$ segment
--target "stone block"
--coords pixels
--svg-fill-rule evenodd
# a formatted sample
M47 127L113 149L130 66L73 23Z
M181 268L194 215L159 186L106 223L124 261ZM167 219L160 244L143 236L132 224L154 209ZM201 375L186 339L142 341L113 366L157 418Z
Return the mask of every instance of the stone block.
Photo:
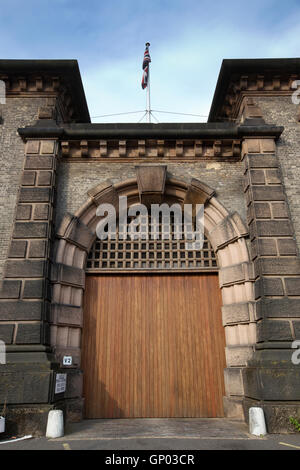
M53 154L55 150L55 141L51 140L44 140L42 141L41 142L41 154Z
M47 242L44 240L31 240L30 243L28 253L29 258L42 258L46 256L46 252Z
M264 258L258 259L254 261L255 269L256 274L269 275L277 275L281 276L290 275L300 275L300 259L295 257L283 258L273 258Z
M252 263L242 263L230 266L220 269L219 273L219 277L220 287L222 287L226 285L230 285L247 281L255 279L254 278L253 266Z
M290 325L288 321L274 320L263 320L257 323L257 334L258 342L267 341L287 341L292 340L292 337Z
M68 305L58 304L51 304L51 323L59 325L82 326L83 317L82 308Z
M267 203L253 203L253 211L254 217L258 219L262 218L264 219L271 218L271 214L270 205Z
M13 240L11 243L9 253L9 257L12 258L24 258L26 255L27 241L19 240Z
M297 278L285 278L284 281L285 282L286 294L289 296L300 296L300 277L295 277Z
M225 385L226 395L233 396L243 396L244 394L244 387L242 373L242 369L238 367L229 367L224 370Z
M8 259L6 263L5 268L5 277L10 278L22 278L39 277L43 277L46 269L46 265L45 261L41 260L12 260Z
M18 204L16 212L16 220L29 220L31 217L32 210L32 206L27 204Z
M82 395L83 378L83 374L82 371L78 371L78 370L75 371L69 370L67 374L67 388L65 394L65 398L80 398Z
M251 189L252 195L252 199L255 201L284 201L285 197L282 186L281 185L277 186L273 186L269 185L271 186L252 186Z
M42 298L45 292L44 286L44 282L43 278L38 280L25 280L24 284L23 297L24 298Z
M36 204L34 207L34 208L33 218L36 220L48 220L50 213L50 205L48 204Z
M20 323L17 328L16 343L17 344L40 344L41 342L42 334L41 323Z
M289 215L287 205L285 202L273 202L271 205L273 218L278 218L282 219L285 218L289 218Z
M251 168L278 168L278 161L276 156L274 155L266 155L260 154L262 155L248 155L247 157L248 167Z
M33 171L25 171L23 172L22 181L22 185L25 186L34 186L36 177L36 173Z
M0 322L0 341L2 341L6 344L11 344L13 340L14 326L13 324L1 324Z
M44 222L16 222L15 225L13 234L14 238L46 238L48 235L48 223Z
M24 188L22 187L20 191L19 201L22 202L50 202L51 200L52 192L50 188L39 187L29 188Z
M277 256L277 252L276 241L273 239L268 239L270 238L263 239L259 238L251 241L251 251L253 255L253 258L257 256Z
M244 322L249 322L252 317L253 313L254 304L251 302L239 302L241 303L236 303L222 306L222 313L223 325L243 323Z
M17 280L4 280L0 282L0 298L3 299L15 299L19 298L20 291L21 287L21 281Z
M80 247L87 251L89 250L94 240L95 236L89 228L84 224L76 217L69 214L67 214L63 220L57 233L57 236L66 240Z
M265 317L284 318L291 318L300 317L300 299L293 299L286 297L282 298L272 299L262 299L256 303L256 309L257 319Z
M278 169L270 169L265 171L266 179L266 183L269 184L281 184L281 177Z
M286 220L266 220L262 221L258 220L256 222L256 233L258 237L263 237L292 236L292 228L290 222Z
M268 278L264 277L262 277L255 281L255 299L258 299L259 297L268 296L283 296L284 294L283 284L281 279L272 277Z
M232 347L227 346L225 349L226 359L226 363L228 367L243 366L247 365L247 361L251 359L253 355L253 346L230 346Z
M51 274L51 282L55 283L59 282L66 285L71 285L84 288L85 286L85 272L83 269L58 263L52 265Z
M29 154L38 154L39 152L40 141L36 140L28 140L26 144L26 153Z
M295 240L291 238L292 239L278 239L277 242L279 252L280 256L296 256L297 254L297 249Z
M25 162L25 170L40 169L54 169L55 165L55 161L54 157L50 156L27 156Z
M263 170L257 169L259 170L249 170L249 180L250 184L254 185L259 184L257 185L264 184L265 184L265 175L264 170Z
M40 186L50 186L52 183L52 179L53 175L51 171L40 171L38 172L37 185Z

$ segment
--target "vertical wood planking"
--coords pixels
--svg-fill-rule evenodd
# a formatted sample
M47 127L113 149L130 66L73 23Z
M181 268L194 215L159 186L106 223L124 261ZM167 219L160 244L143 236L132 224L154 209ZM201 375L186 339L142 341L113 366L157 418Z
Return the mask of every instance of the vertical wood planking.
M87 418L150 417L214 417L223 416L224 375L225 361L225 337L221 319L221 295L216 274L145 275L95 275L87 276L84 304L84 321L82 347L82 366L84 373L84 384L85 410Z

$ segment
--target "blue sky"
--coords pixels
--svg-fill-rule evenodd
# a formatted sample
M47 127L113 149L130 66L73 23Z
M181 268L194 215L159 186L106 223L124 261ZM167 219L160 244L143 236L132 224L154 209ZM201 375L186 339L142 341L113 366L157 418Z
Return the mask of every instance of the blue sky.
M138 0L14 0L6 1L2 0L0 14L0 59L78 59L92 122L137 122L143 114L102 118L93 118L99 115L141 110L146 108L146 92L141 88L142 62L146 40L151 43L151 109L208 115L221 63L223 58L300 57L300 0L294 0L254 0L247 2L232 0ZM205 122L206 118L154 113L160 122Z

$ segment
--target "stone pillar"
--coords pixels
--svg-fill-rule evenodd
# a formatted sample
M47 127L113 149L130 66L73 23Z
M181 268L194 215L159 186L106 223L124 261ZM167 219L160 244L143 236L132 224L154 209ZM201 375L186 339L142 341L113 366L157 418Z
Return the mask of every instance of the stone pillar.
M254 357L248 362L248 366L244 371L244 379L246 418L248 406L262 405L266 414L268 432L278 432L286 430L289 426L289 416L300 417L300 368L292 363L291 359L293 351L291 344L293 340L300 339L300 260L298 255L282 179L279 162L275 152L276 146L273 138L259 139L244 139L242 157L245 163L245 193L247 204L247 213L251 244L251 256L254 263L255 285L255 317L257 324L257 340Z
M0 339L6 342L7 356L7 364L1 366L0 403L7 402L14 426L13 430L18 431L18 413L16 405L27 403L31 411L25 411L33 424L35 421L34 414L37 418L37 429L42 427L40 420L46 420L46 413L42 414L40 410L48 411L51 400L51 390L53 379L53 359L50 354L49 321L51 296L49 278L53 215L55 192L56 169L58 154L58 144L55 139L48 140L28 140L25 147L25 162L18 197L11 243L8 257L6 261L0 295Z

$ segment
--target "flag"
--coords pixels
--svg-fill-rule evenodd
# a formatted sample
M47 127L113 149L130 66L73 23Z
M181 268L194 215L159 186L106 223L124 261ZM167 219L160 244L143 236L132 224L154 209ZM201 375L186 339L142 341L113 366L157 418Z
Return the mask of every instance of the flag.
M143 67L142 65L143 70L142 83L142 88L144 89L146 88L148 84L149 68L149 64L151 61L149 50L150 43L146 43L146 46L144 54Z

